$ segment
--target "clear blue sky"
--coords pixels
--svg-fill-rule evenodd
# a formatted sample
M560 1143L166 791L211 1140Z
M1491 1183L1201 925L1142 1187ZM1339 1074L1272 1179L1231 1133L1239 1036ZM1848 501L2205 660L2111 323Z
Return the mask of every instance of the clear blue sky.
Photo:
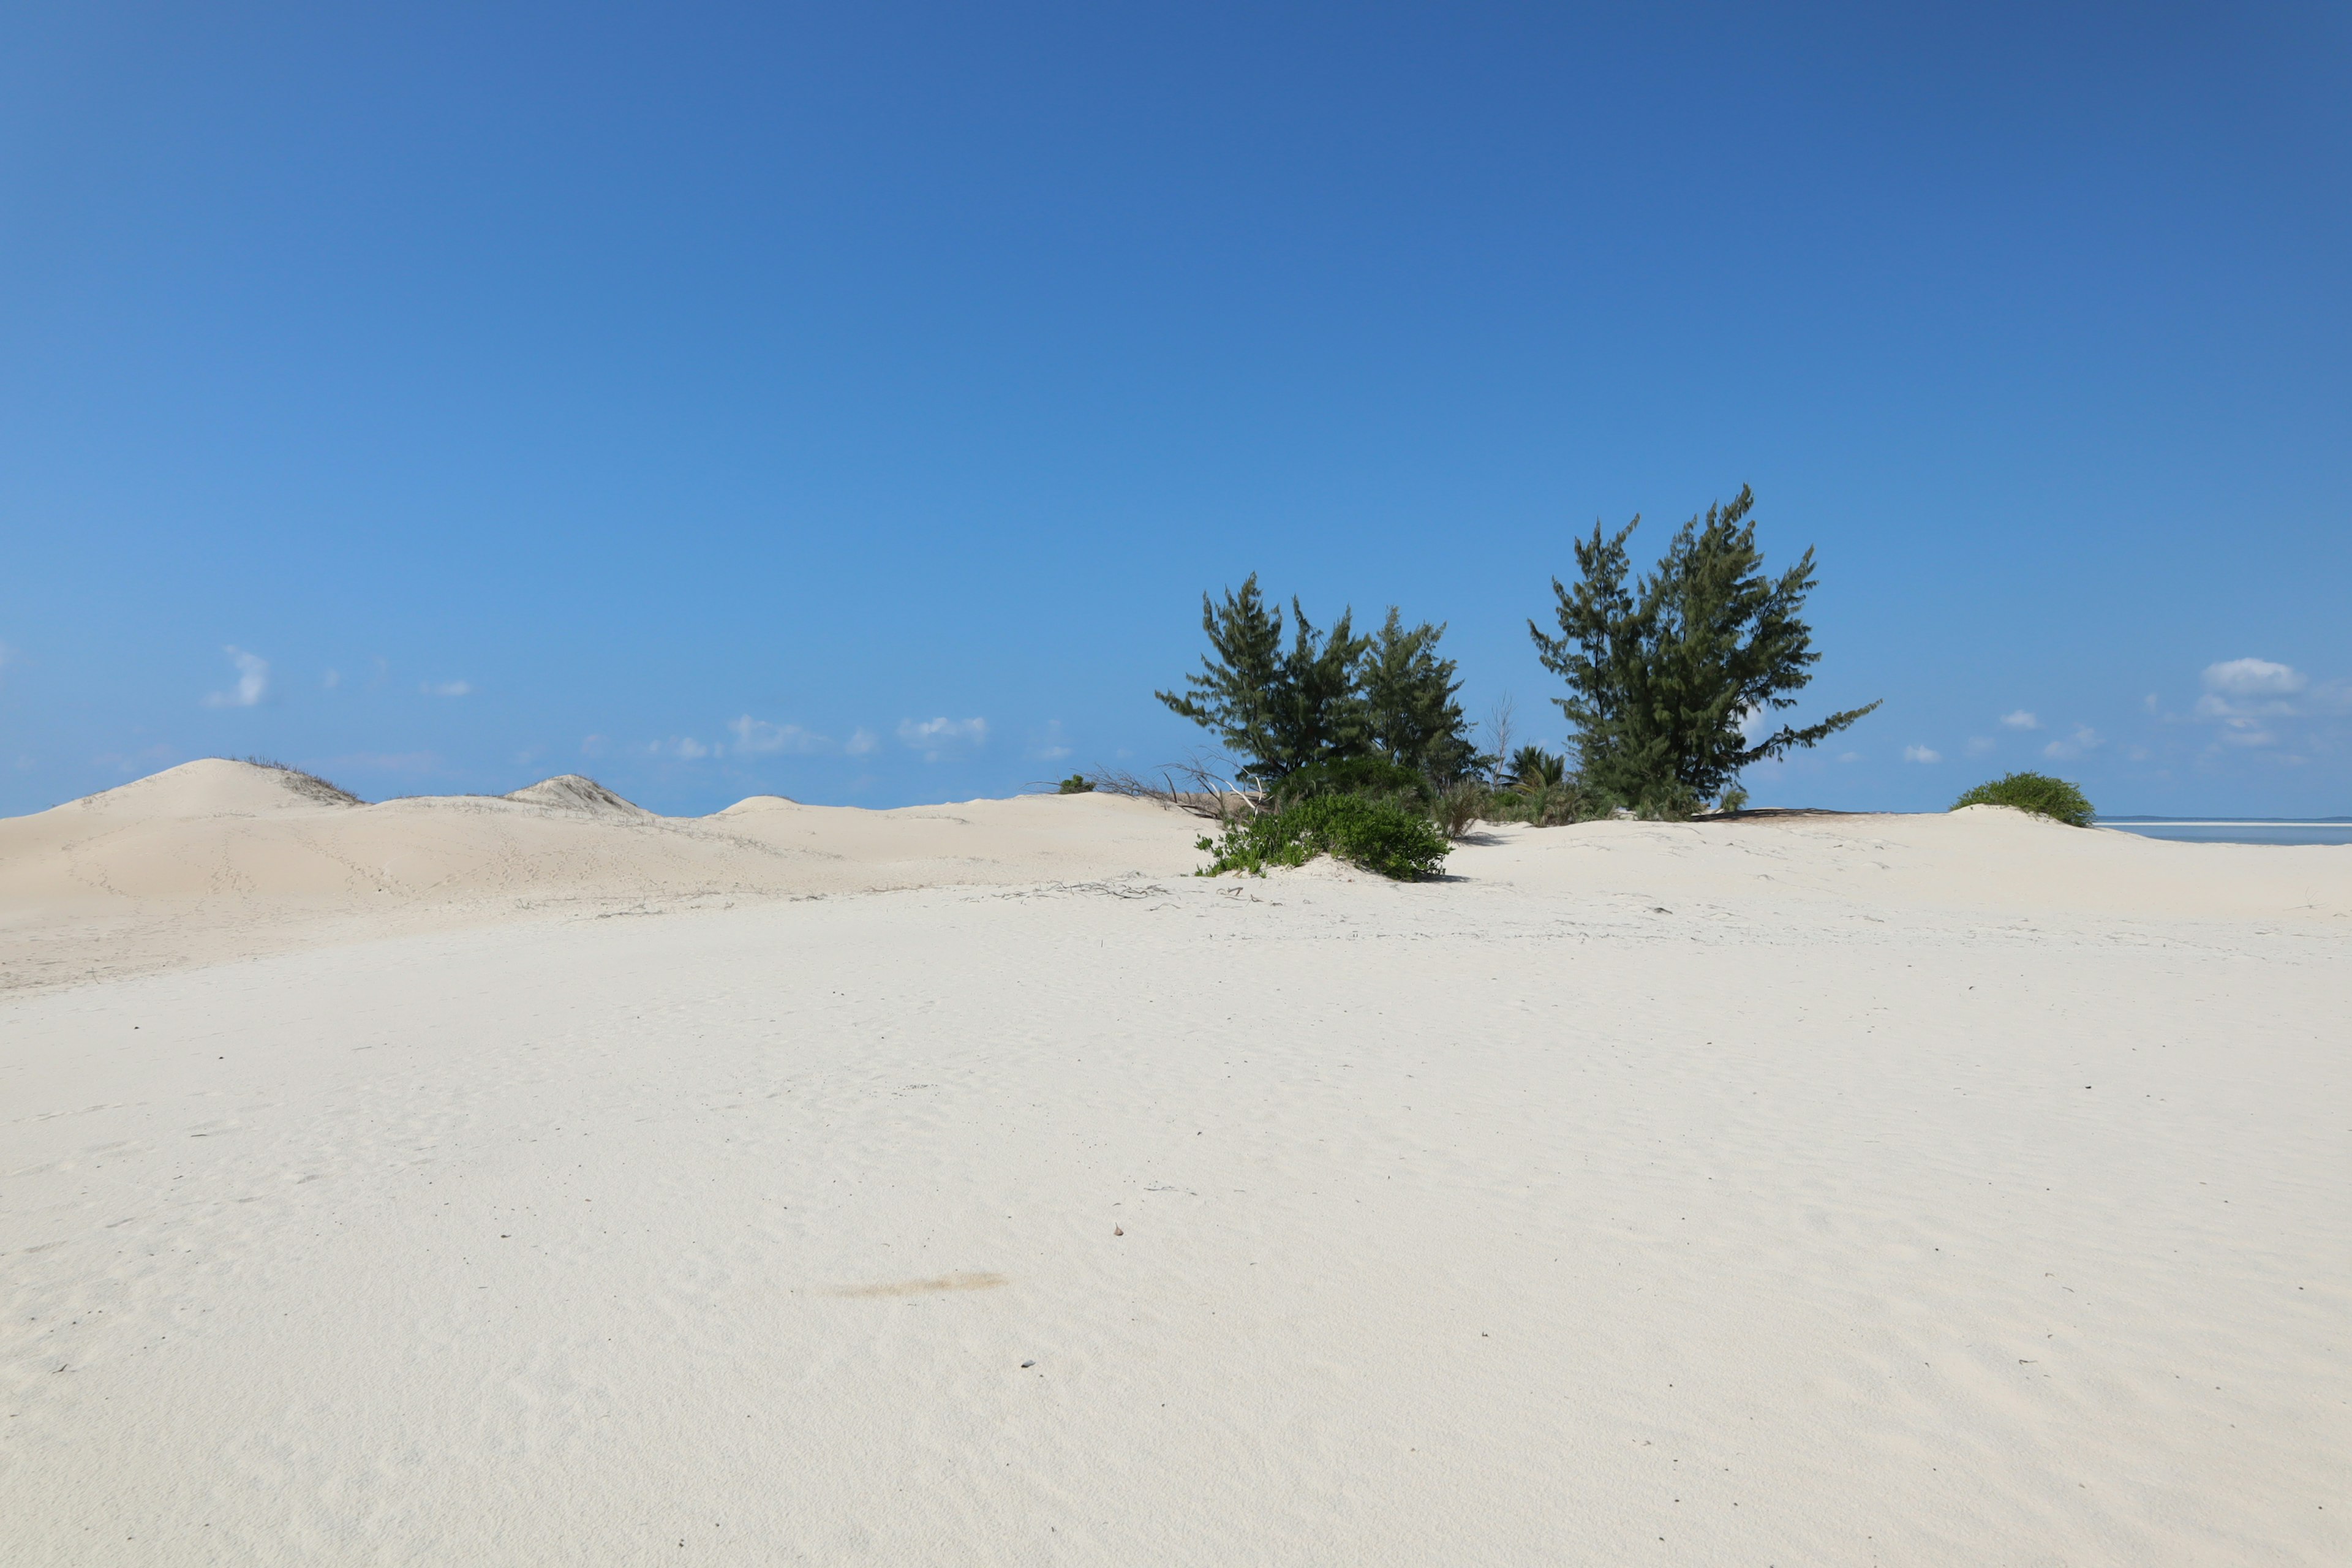
M2012 766L2063 772L2109 811L2352 813L2352 11L2341 5L1900 7L314 5L15 5L0 24L0 812L33 810L198 754L263 752L317 768L365 795L503 789L577 769L661 810L703 812L755 791L875 805L1003 793L1084 766L1175 758L1202 737L1151 700L1197 658L1199 595L1253 572L1310 609L1444 620L1475 710L1510 695L1524 740L1560 734L1527 632L1580 531L1644 513L1644 540L1752 482L1772 560L1819 547L1818 678L1801 713L1886 700L1838 744L1749 779L1759 803L1920 809Z

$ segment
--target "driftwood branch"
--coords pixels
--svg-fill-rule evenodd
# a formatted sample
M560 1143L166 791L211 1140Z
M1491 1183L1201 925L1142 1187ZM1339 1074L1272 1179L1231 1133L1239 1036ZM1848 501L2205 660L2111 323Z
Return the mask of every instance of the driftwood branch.
M1099 770L1087 775L1099 792L1149 801L1226 825L1253 818L1271 808L1263 793L1244 787L1234 779L1224 759L1197 754L1184 763L1163 764L1154 771L1156 777L1121 770Z

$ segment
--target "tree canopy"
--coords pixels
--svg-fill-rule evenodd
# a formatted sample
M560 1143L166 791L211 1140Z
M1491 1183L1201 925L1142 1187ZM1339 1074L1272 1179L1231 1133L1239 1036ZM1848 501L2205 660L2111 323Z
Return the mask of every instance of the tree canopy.
M1738 499L1683 525L1655 568L1631 585L1628 542L1641 518L1611 536L1597 522L1591 537L1573 543L1579 578L1572 588L1554 579L1559 634L1551 637L1530 620L1529 629L1543 664L1568 682L1569 696L1555 700L1575 730L1584 784L1601 795L1655 815L1684 815L1722 795L1745 767L1841 731L1879 706L1876 701L1800 729L1784 725L1751 739L1758 721L1792 707L1818 658L1801 609L1815 581L1812 550L1776 579L1767 577L1755 539L1752 490L1744 486Z
M1326 631L1315 627L1294 597L1287 647L1283 610L1265 603L1254 573L1238 592L1227 589L1221 602L1204 594L1202 625L1211 647L1199 672L1185 677L1185 690L1154 693L1168 708L1215 732L1225 746L1247 761L1244 776L1267 785L1312 764L1375 756L1444 782L1460 776L1479 762L1459 701L1454 662L1435 653L1444 625L1406 627L1393 606L1377 634L1357 635L1348 610Z

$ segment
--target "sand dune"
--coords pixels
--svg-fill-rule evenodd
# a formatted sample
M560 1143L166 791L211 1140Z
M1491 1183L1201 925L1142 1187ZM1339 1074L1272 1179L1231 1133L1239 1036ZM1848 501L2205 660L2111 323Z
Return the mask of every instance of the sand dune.
M576 775L551 779L505 796L413 797L368 805L325 798L297 773L236 762L206 759L31 816L0 820L0 988L67 984L310 945L537 917L658 910L769 898L856 893L909 887L1022 882L1094 873L1102 866L1161 874L1190 869L1199 858L1158 808L1106 796L1027 797L882 812L802 805L773 796L754 797L708 818L662 818Z
M874 814L758 798L706 819L664 819L566 779L507 796L339 805L242 764L200 763L0 827L0 1503L11 1563L500 1562L2330 1563L2352 1559L2352 1215L2342 1194L2352 1102L2352 851L2162 844L1999 813L1497 830L1457 850L1449 881L1400 888L1318 865L1260 880L1192 879L1194 823L1129 801L1048 797Z

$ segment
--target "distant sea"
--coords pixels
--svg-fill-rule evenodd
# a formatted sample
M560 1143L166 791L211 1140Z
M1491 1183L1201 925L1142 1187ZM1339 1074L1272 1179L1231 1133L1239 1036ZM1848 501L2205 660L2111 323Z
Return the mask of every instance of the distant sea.
M2352 816L2301 819L2249 818L2199 818L2130 816L2095 817L2095 825L2160 839L2190 842L2276 845L2352 845Z

